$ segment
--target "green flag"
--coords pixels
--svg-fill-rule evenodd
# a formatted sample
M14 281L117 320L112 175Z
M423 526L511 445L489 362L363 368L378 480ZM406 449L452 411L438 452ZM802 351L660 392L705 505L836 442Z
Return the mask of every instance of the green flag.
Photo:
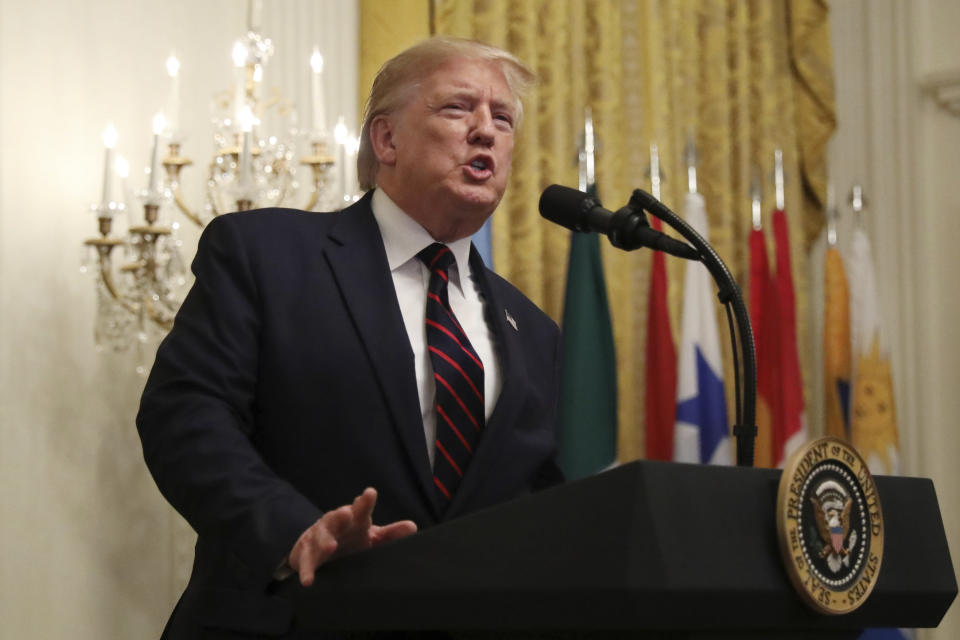
M590 475L612 464L616 458L617 428L617 401L615 352L598 235L572 232L563 318L563 359L560 388L559 419L560 463L568 479L572 480ZM595 195L595 188L591 186L588 191Z

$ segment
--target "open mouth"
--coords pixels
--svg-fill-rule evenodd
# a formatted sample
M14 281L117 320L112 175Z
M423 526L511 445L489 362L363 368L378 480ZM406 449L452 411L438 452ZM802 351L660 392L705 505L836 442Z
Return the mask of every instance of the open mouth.
M479 156L472 159L466 166L467 172L473 179L480 180L487 179L493 175L493 170L494 164L491 158Z

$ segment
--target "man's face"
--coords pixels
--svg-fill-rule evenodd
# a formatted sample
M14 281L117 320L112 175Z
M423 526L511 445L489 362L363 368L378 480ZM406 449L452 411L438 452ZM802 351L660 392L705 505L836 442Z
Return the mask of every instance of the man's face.
M486 61L455 59L446 63L431 74L416 88L410 102L389 117L390 134L386 152L380 155L381 167L378 182L398 205L428 230L437 240L450 241L473 234L495 209L504 192L511 167L517 106L499 65Z

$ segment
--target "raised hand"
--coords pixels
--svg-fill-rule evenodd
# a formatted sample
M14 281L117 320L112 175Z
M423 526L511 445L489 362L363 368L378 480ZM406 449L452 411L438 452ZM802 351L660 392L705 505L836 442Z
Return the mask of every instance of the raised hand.
M381 526L372 524L372 515L377 499L377 491L372 488L368 488L351 503L327 512L300 536L289 554L288 563L292 569L298 573L302 586L309 586L313 584L315 571L324 563L336 557L369 548L388 541L402 538L417 532L417 526L413 521L405 520Z

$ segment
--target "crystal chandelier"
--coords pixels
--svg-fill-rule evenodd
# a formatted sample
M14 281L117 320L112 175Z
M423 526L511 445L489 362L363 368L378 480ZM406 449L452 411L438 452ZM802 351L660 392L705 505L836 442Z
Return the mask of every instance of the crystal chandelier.
M215 94L211 107L212 135L215 148L206 173L205 201L200 209L189 206L181 191L182 173L194 163L182 154L182 136L178 127L180 62L173 55L166 61L170 84L166 113L158 113L153 120L153 142L148 183L144 189L128 194L125 185L129 169L125 160L114 154L119 135L111 124L104 133L105 162L102 201L89 207L97 216L99 236L86 240L82 271L93 274L97 296L95 340L97 347L121 351L137 344L139 359L138 370L144 370L146 347L168 332L181 302L186 273L175 216L182 216L200 228L221 213L277 206L295 206L299 191L306 190L304 210L320 211L338 208L359 198L354 164L359 141L348 133L341 116L330 141L323 108L322 59L317 48L310 58L312 109L312 128L297 128L294 105L277 89L263 95L263 72L275 49L272 41L258 33L259 2L251 1L246 35L234 43L232 53L234 73L231 89ZM143 209L143 224L125 223L129 216L128 199ZM262 123L268 115L275 128L268 132ZM298 144L308 152L296 161ZM117 197L117 177L122 186ZM306 177L302 167L310 167Z

